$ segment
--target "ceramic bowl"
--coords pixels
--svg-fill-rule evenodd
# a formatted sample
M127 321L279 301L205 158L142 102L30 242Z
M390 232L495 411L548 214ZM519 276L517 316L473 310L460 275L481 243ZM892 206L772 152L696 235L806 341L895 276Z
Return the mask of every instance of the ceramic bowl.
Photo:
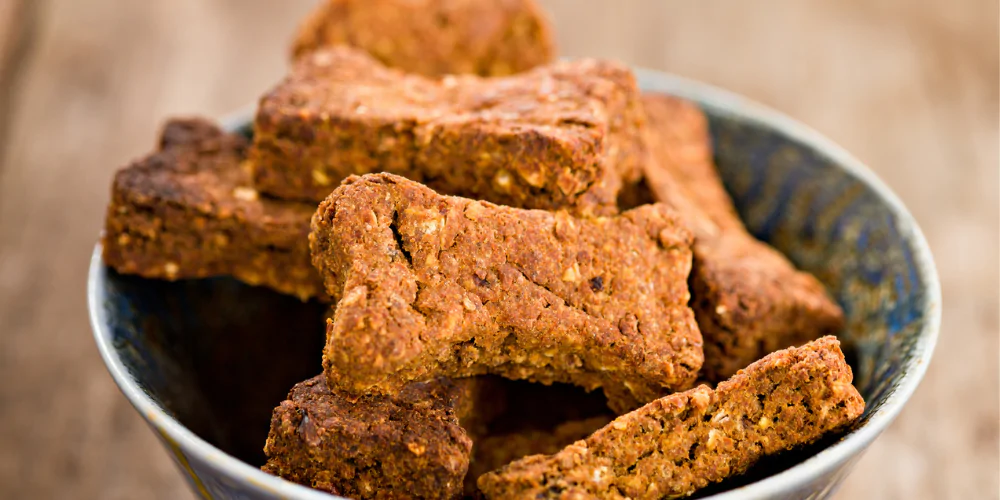
M855 383L868 404L863 418L846 433L755 467L745 476L699 494L714 499L825 498L833 492L864 451L901 411L925 373L937 338L941 309L939 283L928 247L914 221L897 197L866 167L832 142L793 120L730 93L659 72L637 70L642 89L673 94L698 102L709 116L717 164L746 226L758 237L779 249L800 267L815 273L845 310L848 327L840 334L855 372ZM323 306L286 297L225 278L166 282L121 275L103 265L99 245L91 261L88 290L90 313L96 342L114 380L161 440L196 493L205 498L268 499L272 498L327 499L331 496L260 472L270 412L293 384L320 372ZM249 112L230 119L227 127L249 133Z

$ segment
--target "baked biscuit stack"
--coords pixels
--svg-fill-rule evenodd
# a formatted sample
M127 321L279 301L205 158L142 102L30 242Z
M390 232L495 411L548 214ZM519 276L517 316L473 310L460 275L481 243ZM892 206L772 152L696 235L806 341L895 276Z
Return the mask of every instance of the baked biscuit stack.
M631 70L618 63L593 59L555 62L550 25L532 0L330 0L304 23L295 41L290 75L261 97L250 140L196 117L168 121L156 151L124 168L115 177L103 240L105 262L119 272L169 280L227 275L289 295L331 303L322 374L296 385L273 413L263 470L314 488L357 498L451 498L481 494L489 498L676 498L743 472L763 456L808 444L850 425L865 409L834 335L843 325L843 314L816 279L746 232L714 168L706 119L696 106L674 97L640 93ZM570 384L595 393L589 398L567 397L551 405ZM532 398L528 383L556 386L543 398Z

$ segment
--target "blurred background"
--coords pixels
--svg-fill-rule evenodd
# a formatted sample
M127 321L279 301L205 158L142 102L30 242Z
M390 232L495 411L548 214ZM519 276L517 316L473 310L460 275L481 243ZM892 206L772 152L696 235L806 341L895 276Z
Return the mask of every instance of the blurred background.
M937 351L924 381L898 420L868 451L840 491L839 498L996 498L998 493L1000 418L998 375L998 230L1000 223L998 204L998 8L994 1L876 0L735 2L542 0L555 22L562 55L607 57L672 72L736 91L786 113L831 137L873 168L905 201L929 238L942 279L944 320ZM191 499L170 459L107 375L91 338L83 293L87 263L102 224L112 172L151 148L160 122L171 114L201 114L217 118L251 102L284 74L290 33L314 2L306 0L0 0L0 498Z

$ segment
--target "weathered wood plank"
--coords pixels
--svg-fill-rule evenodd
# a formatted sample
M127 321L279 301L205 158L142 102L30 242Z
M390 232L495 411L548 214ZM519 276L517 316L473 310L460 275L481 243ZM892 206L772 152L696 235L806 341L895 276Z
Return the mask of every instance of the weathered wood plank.
M23 0L6 0L0 4L0 151L3 151L9 125L9 118L13 95L18 85L28 46L31 40L31 34L35 19L35 13L34 4Z

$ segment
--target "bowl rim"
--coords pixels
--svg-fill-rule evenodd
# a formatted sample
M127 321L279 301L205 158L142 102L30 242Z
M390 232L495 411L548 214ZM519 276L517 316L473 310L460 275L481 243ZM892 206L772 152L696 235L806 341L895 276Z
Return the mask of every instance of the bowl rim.
M901 237L911 245L918 274L926 286L923 313L924 320L915 348L916 358L902 376L899 386L871 416L866 424L809 458L783 471L746 485L707 497L713 500L731 500L750 498L769 498L792 490L856 457L896 418L925 375L938 339L941 317L941 291L936 269L929 246L915 220L898 197L877 175L844 149L813 129L779 112L734 93L711 85L664 72L642 68L633 68L643 90L666 93L693 101L714 114L770 129L811 149L854 177L873 191L895 215ZM163 439L171 440L183 450L268 492L283 497L316 500L343 498L297 484L266 473L224 452L195 434L169 415L141 389L113 348L104 304L106 268L102 259L102 247L98 241L92 255L87 283L88 306L92 330L100 354L110 374L122 392L139 413L157 430ZM231 131L249 122L253 116L255 105L240 109L221 120L222 126Z

